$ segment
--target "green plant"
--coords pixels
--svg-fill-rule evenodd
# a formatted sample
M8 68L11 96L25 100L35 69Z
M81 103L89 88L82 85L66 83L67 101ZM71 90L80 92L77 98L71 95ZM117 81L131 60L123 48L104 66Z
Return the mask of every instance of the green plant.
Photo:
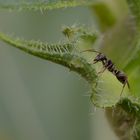
M139 85L140 79L138 75L140 70L139 63L140 58L139 33L140 9L140 0L132 0L122 1L125 9L123 14L123 9L113 9L109 3L103 1L97 2L93 1L73 0L71 1L63 1L47 2L33 2L27 3L27 2L15 4L0 2L0 8L4 10L19 10L23 11L32 10L36 11L41 10L42 12L46 10L52 10L58 8L63 8L81 6L85 6L89 7L96 16L97 23L99 27L98 32L89 27L78 25L74 25L70 27L67 26L63 27L63 33L65 37L65 41L57 44L52 44L46 43L39 41L28 41L18 38L13 37L0 32L0 40L6 43L23 51L38 57L60 64L81 75L89 83L91 90L91 100L95 106L105 109L107 117L112 127L120 139L140 140L140 122L139 115L140 117L139 90ZM89 56L94 55L89 53L81 53L82 50L93 47L95 48L99 50L104 53L115 62L116 66L120 69L125 71L128 75L131 87L131 93L126 87L122 97L120 97L120 92L122 87L116 79L109 73L105 73L102 77L98 77L98 76L95 70L95 65L89 63ZM104 80L104 82L100 84L100 79ZM98 40L99 44L94 45Z

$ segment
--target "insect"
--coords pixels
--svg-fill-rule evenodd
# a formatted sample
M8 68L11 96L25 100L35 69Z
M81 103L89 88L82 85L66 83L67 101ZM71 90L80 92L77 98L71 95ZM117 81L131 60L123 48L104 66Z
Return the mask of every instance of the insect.
M127 85L130 90L130 87L127 76L126 75L124 72L117 69L112 61L106 57L103 53L96 51L92 49L88 49L88 50L81 51L84 52L89 51L98 53L96 57L94 58L93 63L94 64L98 62L101 62L103 65L103 70L102 70L99 72L97 73L103 73L106 69L112 73L112 74L116 76L116 77L119 81L119 83L120 81L123 85L120 96L122 95L123 91L125 86Z

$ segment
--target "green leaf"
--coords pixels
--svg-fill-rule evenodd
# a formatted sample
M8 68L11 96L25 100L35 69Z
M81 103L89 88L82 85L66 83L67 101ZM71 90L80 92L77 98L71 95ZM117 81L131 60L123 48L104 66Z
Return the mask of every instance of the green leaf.
M117 20L115 15L111 10L108 5L104 2L99 2L95 4L91 7L97 16L99 25L100 25L100 29L103 31L105 31L109 28L110 28L115 24Z
M140 136L140 109L139 100L135 99L137 98L124 98L119 101L113 108L106 108L106 112L107 118L109 121L112 128L119 137L120 139L135 140L139 140Z
M14 3L6 2L2 1L4 2L0 2L0 9L11 10L26 10L24 11L29 10L37 11L40 10L41 12L47 10L57 9L64 8L73 7L85 5L90 5L88 4L92 3L87 0L86 1L82 0L68 0L70 1L64 0L59 0L55 1L42 1L32 2L27 1Z
M128 62L124 69L129 73L130 77L131 85L133 85L132 87L132 91L135 96L138 97L139 97L140 94L139 93L140 90L139 85L140 79L138 75L139 75L140 69L140 64L139 66L140 58L140 29L139 31L140 27L140 1L138 0L127 0L128 4L130 8L131 12L132 15L129 16L134 16L135 18L134 17L136 24L135 26L136 30L136 36L134 40L132 41L134 42L132 47L134 48L134 52L133 57L130 58L132 58L131 61Z
M132 13L132 14L134 17L138 25L136 26L139 26L140 22L140 1L138 0L127 0L127 2Z
M83 26L79 25L73 25L71 26L64 26L62 32L67 38L76 42L78 40L83 42L81 43L88 43L89 45L93 45L95 42L97 38L99 33L98 33L94 31L96 29L91 30L91 28L87 29L83 24Z
M48 60L53 62L64 66L68 68L72 71L74 71L81 75L84 79L88 82L91 89L91 100L93 103L94 104L99 107L109 107L117 103L117 102L120 98L119 94L116 94L116 96L111 96L104 91L101 93L99 88L98 90L98 77L96 74L95 67L96 66L91 63L90 64L89 57L91 55L86 55L85 53L81 53L81 49L78 45L77 42L69 41L68 43L52 44L45 43L38 41L28 41L20 39L16 39L7 35L0 33L0 40L10 45L32 55L39 57L43 59Z
M139 140L140 138L140 91L140 85L139 87L140 79L139 75L140 71L140 29L139 31L140 27L140 1L138 0L127 0L128 5L130 9L130 13L129 13L128 17L132 22L133 20L133 24L131 24L131 27L133 27L135 31L133 35L133 39L131 41L131 53L129 53L129 57L127 63L124 68L125 71L127 72L130 84L130 88L131 95L128 94L125 98L121 98L116 104L115 106L108 108L106 108L106 114L111 126L115 132L119 137L121 139L135 140ZM122 53L126 54L128 49L130 51L129 44L126 49L127 50Z
M69 68L72 71L74 71L78 73L88 81L92 86L96 83L97 79L97 76L93 65L89 64L87 60L82 57L81 58L81 54L76 48L76 44L74 43L70 43L52 44L45 43L38 41L27 41L19 39L16 39L2 33L0 33L0 40L1 40L8 44L25 52L38 57L54 62Z

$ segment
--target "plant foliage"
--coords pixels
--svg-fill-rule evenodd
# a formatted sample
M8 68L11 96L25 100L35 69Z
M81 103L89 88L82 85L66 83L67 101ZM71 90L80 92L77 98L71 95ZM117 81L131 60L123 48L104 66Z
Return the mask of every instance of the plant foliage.
M126 4L128 7L128 13L123 15L124 16L120 18L116 18L114 12L106 5L108 4L104 2L80 1L73 0L71 1L39 2L35 3L31 2L29 3L27 2L14 4L1 2L0 5L0 9L9 10L39 10L43 11L48 10L52 10L58 8L63 8L81 6L87 6L93 10L95 15L98 19L99 30L100 34L94 31L92 31L90 26L88 31L85 26L65 26L62 32L65 36L67 41L59 43L53 44L46 43L39 41L29 41L23 40L19 38L12 37L1 32L0 35L0 40L6 43L10 46L12 46L32 55L42 58L67 67L71 70L76 72L88 81L91 89L91 100L95 106L101 107L106 109L106 113L109 121L117 135L122 139L139 140L140 138L140 100L139 87L140 79L139 75L140 69L139 61L140 61L140 44L139 40L140 36L139 32L140 18L140 0L127 0ZM116 89L115 87L120 83L112 82L112 77L110 73L106 73L102 78L97 76L94 65L89 63L89 57L85 54L81 53L82 49L79 42L83 42L88 44L88 48L94 47L94 45L97 40L100 40L100 44L104 46L102 49L98 44L98 49L100 47L102 52L112 59L119 68L125 71L128 75L131 87L131 91L125 90L123 95L124 96L120 97L120 92L122 85ZM100 79L104 80L103 84L100 84ZM104 39L102 42L102 33L104 33ZM113 37L109 38L110 33ZM116 115L111 115L114 113ZM107 46L111 46L110 48ZM118 50L118 46L120 46Z

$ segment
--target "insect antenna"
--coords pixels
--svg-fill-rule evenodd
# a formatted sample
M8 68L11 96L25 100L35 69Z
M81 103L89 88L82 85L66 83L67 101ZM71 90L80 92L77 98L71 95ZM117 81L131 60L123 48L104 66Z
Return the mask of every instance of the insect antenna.
M100 53L100 52L93 49L88 49L81 51L81 53L84 52L93 52Z

